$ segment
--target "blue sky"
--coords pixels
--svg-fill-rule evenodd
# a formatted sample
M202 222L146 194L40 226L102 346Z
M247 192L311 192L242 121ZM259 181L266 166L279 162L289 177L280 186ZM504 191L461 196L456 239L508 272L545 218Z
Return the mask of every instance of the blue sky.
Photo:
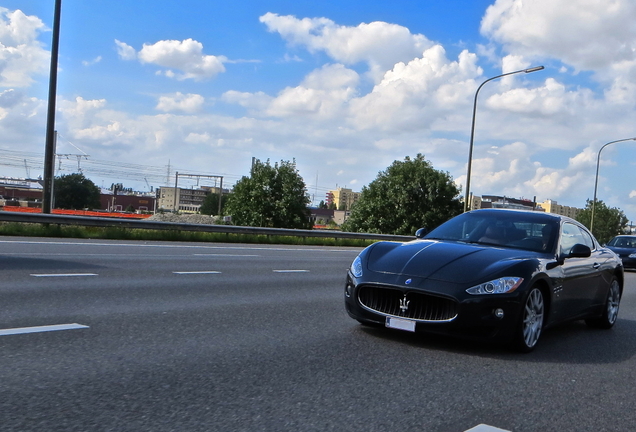
M606 142L636 136L636 6L629 0L569 0L325 1L100 1L63 0L56 125L59 135L57 153L79 156L82 171L100 186L117 182L141 190L166 184L169 170L223 176L226 187L248 173L252 157L273 162L294 159L316 203L337 186L361 190L393 161L421 153L439 170L448 171L460 186L465 184L472 101L479 84L493 75L543 64L546 70L497 80L486 85L479 95L471 191L477 194L557 200L560 204L582 207L593 194L597 150ZM42 172L53 0L0 1L0 175L35 176ZM635 141L609 146L603 153L598 198L624 210L630 219L636 218L636 187L633 181ZM67 156L57 163L58 175L78 170L77 156Z

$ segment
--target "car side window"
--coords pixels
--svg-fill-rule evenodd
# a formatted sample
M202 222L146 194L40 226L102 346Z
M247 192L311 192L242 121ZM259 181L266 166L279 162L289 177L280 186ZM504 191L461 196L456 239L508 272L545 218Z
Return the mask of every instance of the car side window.
M583 239L582 244L586 245L586 246L590 247L591 251L595 249L595 245L593 240L590 234L584 230L579 227Z
M566 255L570 253L570 251L575 244L582 244L594 249L594 243L590 235L575 225L570 223L563 223L560 240L561 254Z

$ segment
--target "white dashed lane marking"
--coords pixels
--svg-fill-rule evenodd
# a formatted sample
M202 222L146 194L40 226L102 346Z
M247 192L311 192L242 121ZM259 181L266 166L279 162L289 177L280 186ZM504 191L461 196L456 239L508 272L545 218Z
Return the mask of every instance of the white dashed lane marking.
M273 272L278 273L306 273L310 271L308 270L273 270Z
M174 271L173 274L183 275L202 274L221 274L221 272L219 271L184 271L182 272Z
M0 329L0 336L32 333L36 333L56 331L69 330L89 328L89 326L74 323L72 324L68 324L52 325L31 327L27 327L7 329Z
M98 276L98 274L90 273L67 273L65 274L31 274L31 276L36 277L68 277L87 276Z

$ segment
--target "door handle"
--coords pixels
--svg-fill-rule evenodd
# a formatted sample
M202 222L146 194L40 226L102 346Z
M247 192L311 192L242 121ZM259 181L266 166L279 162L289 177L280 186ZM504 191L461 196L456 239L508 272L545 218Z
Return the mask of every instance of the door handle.
M600 268L601 265L598 263L594 263L593 266L594 269L596 269Z

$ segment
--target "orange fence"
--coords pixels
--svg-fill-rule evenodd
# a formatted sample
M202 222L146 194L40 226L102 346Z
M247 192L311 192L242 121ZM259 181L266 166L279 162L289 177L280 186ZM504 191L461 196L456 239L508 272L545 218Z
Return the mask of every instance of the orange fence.
M150 214L121 213L115 212L103 212L95 211L73 210L53 209L51 213L56 214L78 216L108 217L115 218L144 219L150 217ZM4 206L3 210L11 212L36 213L41 213L41 209L33 207L11 206Z

